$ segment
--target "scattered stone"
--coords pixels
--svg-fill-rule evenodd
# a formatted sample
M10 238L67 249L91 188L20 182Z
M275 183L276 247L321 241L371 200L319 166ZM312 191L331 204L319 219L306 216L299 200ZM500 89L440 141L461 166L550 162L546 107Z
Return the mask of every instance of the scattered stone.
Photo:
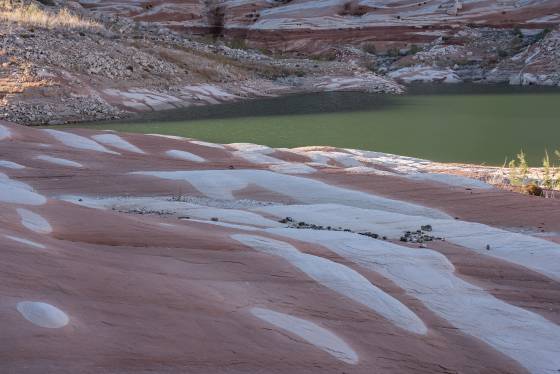
M428 242L436 240L440 240L443 241L444 239L440 237L436 237L427 233L432 231L432 225L422 225L420 230L412 231L406 231L403 236L399 237L401 242L420 243Z
M379 235L371 232L362 232L357 234L370 237L374 239L378 239L379 237Z

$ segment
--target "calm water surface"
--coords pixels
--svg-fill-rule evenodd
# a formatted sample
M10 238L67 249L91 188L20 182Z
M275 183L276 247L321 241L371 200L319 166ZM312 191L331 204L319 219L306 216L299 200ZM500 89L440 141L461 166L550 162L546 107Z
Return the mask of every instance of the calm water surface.
M217 143L249 142L278 147L292 147L312 145L328 145L340 147L373 150L449 162L469 162L502 165L506 157L511 158L522 148L527 154L531 164L538 166L546 148L550 151L560 148L560 90L539 88L517 89L506 87L468 86L450 86L411 88L406 96L396 96L356 93L327 93L298 95L269 99L261 99L229 104L154 113L133 121L74 125L73 127L90 127L130 132L170 134L196 138Z

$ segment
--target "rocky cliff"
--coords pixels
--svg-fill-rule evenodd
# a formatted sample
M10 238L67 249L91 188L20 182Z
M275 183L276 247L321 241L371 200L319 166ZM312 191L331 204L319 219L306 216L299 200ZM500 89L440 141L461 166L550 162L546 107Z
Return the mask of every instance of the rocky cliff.
M52 124L123 117L139 112L213 103L294 92L334 90L361 90L396 93L404 91L399 83L424 82L460 83L466 82L560 85L558 49L560 33L556 27L560 20L560 4L556 1L541 0L521 1L381 1L186 1L143 1L95 0L67 1L4 0L0 2L0 117L23 124Z
M229 47L224 42L204 39L193 40L190 34L173 31L151 22L141 22L118 15L123 6L102 7L108 14L96 14L76 2L58 1L53 7L32 1L25 5L0 5L0 117L24 124L47 124L117 118L144 111L169 109L300 91L358 89L380 92L401 92L400 86L394 82L373 73L366 68L337 61L317 61L304 58L278 58L249 50ZM179 9L174 13L183 14Z
M140 21L194 33L223 37L241 44L275 53L286 53L310 55L327 59L345 59L359 62L382 72L397 70L405 65L416 67L395 73L392 76L403 81L434 81L457 82L464 81L509 82L513 84L559 84L555 56L542 55L539 62L526 69L519 61L521 54L530 54L529 50L560 23L560 2L552 0L518 0L484 1L437 0L427 1L410 0L388 1L364 0L292 0L256 1L239 0L175 2L161 1L141 1L127 2L96 0L84 1L83 5L97 12L108 14L117 14ZM406 57L423 50L427 53L414 59ZM554 33L547 38L557 40L558 36Z

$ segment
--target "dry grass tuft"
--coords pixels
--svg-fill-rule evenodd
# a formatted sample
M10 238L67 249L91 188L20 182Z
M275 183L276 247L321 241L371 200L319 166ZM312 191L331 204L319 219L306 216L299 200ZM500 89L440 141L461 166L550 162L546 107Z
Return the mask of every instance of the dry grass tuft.
M102 25L94 21L86 19L78 15L72 13L66 9L62 9L57 11L52 11L43 9L34 3L29 5L16 5L12 6L8 5L0 6L0 22L12 22L22 26L42 28L53 29L68 29L87 30L94 31L102 29Z

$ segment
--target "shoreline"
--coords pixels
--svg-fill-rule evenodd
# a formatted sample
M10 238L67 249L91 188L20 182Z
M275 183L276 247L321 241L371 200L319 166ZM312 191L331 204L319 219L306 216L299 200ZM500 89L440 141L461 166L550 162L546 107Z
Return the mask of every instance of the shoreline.
M560 146L554 142L558 133L554 128L555 102L559 92L544 88L529 88L522 90L511 90L506 86L494 86L481 89L472 85L452 88L433 86L416 86L402 95L367 94L358 92L296 93L277 97L257 98L219 104L137 114L129 119L74 124L60 127L102 129L141 133L158 133L196 138L218 143L249 142L277 147L327 146L377 151L449 163L460 163L491 166L502 166L506 155L509 162L522 149L526 152L530 166L540 166L546 147L551 153ZM534 134L525 124L524 118L533 114L548 136ZM495 149L494 143L502 141L504 146ZM496 122L496 116L512 119ZM478 147L479 152L473 153L471 147ZM504 134L513 134L504 140Z
M33 127L47 127L70 126L83 124L88 125L118 123L160 121L172 121L179 120L178 116L187 114L191 111L213 108L226 105L243 105L250 104L256 101L281 99L289 97L304 97L318 94L341 93L374 95L380 98L390 98L395 95L401 96L438 95L453 95L476 94L480 95L505 94L519 95L526 94L549 94L560 93L560 87L541 86L535 85L527 86L511 85L507 83L472 82L452 83L415 83L397 86L393 86L395 92L373 92L364 87L356 89L357 83L350 88L340 87L339 89L325 90L288 86L276 85L274 81L262 81L271 85L270 91L262 92L246 92L247 96L242 96L238 89L237 93L227 85L223 86L207 84L202 84L198 86L207 86L223 92L224 97L195 97L190 101L179 102L165 101L165 95L169 95L170 91L166 93L162 92L160 107L139 111L121 112L121 117L113 119L109 118L92 119L88 118L65 123L47 124L20 124ZM188 118L196 120L233 118L235 117L214 116ZM338 77L345 80L355 80L355 76ZM341 111L354 111L353 107ZM324 80L329 77L320 77L318 81ZM304 113L307 114L319 113L319 111ZM342 110L338 109L331 112L338 112ZM395 89L399 86L400 92ZM126 96L125 92L120 93ZM366 106L361 109L368 109ZM193 85L188 87L198 87ZM58 122L57 118L53 119Z

